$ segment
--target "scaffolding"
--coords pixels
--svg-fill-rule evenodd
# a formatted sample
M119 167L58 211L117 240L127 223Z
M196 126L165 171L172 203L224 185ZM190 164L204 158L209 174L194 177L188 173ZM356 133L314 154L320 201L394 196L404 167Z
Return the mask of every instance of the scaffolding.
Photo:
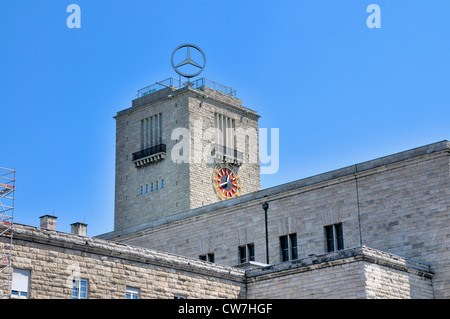
M16 171L15 170L0 167L0 299L8 299L11 295L11 276L12 272L11 263L13 231L14 202L15 194L15 179Z

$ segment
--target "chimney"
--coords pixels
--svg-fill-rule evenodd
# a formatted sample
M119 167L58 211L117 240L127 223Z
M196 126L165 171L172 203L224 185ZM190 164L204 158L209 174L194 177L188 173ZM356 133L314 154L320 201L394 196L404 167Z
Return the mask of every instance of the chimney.
M56 221L57 217L55 216L49 215L45 215L40 217L40 226L41 228L45 228L51 230L56 230Z
M71 233L75 235L83 236L87 236L87 224L82 223L79 222L71 224Z

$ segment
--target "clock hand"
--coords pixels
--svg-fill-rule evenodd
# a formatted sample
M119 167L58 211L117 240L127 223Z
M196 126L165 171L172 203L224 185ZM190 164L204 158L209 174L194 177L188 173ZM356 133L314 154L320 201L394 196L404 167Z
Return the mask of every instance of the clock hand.
M220 184L219 187L223 187L221 186L225 185L229 183L229 175L227 175L227 180L223 183Z
M225 182L219 185L219 187L223 187L221 186L228 184L228 181Z

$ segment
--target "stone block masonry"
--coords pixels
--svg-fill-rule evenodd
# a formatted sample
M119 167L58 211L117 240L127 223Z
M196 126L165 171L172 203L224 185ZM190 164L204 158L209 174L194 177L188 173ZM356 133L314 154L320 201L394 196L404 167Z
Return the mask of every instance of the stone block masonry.
M139 290L139 298L144 299L172 299L177 296L189 299L214 299L309 298L433 298L432 280L433 275L428 265L409 261L401 257L366 247L356 247L333 253L304 258L271 266L245 270L155 251L149 249L35 227L16 224L13 248L12 264L14 269L30 271L28 298L45 299L64 299L71 298L74 279L82 279L87 281L87 299L125 299L127 287Z
M129 229L147 222L220 201L214 189L212 178L214 163L207 163L203 155L213 143L214 133L209 139L206 132L215 128L214 115L219 113L233 120L239 132L253 132L254 140L244 134L240 149L246 156L243 163L237 167L242 183L242 195L260 190L259 150L258 145L258 116L256 112L242 106L242 101L238 99L208 88L197 89L186 87L181 89L167 88L134 100L130 108L118 112L116 116L116 145L115 204L114 229L118 231ZM132 154L146 149L149 139L153 142L155 133L152 127L152 118L157 118L156 130L161 138L160 142L166 146L166 154L150 164L137 167L132 160ZM175 155L188 156L186 161L172 158L175 150ZM179 153L177 147L185 141L188 146ZM176 136L175 132L184 132L189 131L190 136ZM161 190L161 181L165 183ZM157 191L156 182L159 186Z
M30 274L28 298L45 299L64 299L72 297L73 280L82 278L87 281L87 299L124 299L127 287L138 289L140 299L172 299L177 295L188 299L209 298L221 299L306 298L433 298L432 279L433 275L428 265L409 261L401 257L366 247L356 247L337 252L249 270L245 270L155 251L148 249L36 227L16 224L13 247L12 264L14 269L28 270Z
M232 266L239 264L238 246L254 243L255 262L266 263L266 236L263 203L269 203L267 225L269 264L281 262L280 236L296 233L298 258L325 253L327 249L324 226L342 224L344 248L364 245L413 260L429 264L433 272L433 290L436 298L450 298L450 284L449 252L450 232L450 144L447 140L410 150L248 194L222 202L216 203L138 225L132 228L99 236L103 238L196 258L203 254L214 253L216 262Z
M82 278L88 280L88 298L93 299L99 298L106 299L125 299L126 287L132 287L140 289L140 298L147 299L160 298L173 299L175 295L191 299L204 298L237 298L246 297L244 271L230 267L216 265L175 255L166 254L143 248L126 245L24 225L16 224L14 236L12 265L14 269L29 270L31 275L30 279L29 298L41 298L64 299L72 297L72 287L74 278Z
M328 298L339 299L428 299L433 298L432 279L433 275L427 265L408 261L400 257L363 246L323 255L305 258L299 260L247 271L247 298L287 298L296 299L311 298L324 299Z

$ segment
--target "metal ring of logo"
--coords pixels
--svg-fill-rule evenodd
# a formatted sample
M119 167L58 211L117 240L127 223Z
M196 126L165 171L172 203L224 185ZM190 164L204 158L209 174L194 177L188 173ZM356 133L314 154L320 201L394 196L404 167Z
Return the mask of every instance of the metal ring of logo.
M172 54L171 61L173 69L180 75L187 78L191 78L196 76L200 74L202 72L206 65L206 57L204 53L198 46L191 44L182 44L175 49ZM187 50L186 59L179 63L179 64L175 66L173 60L174 55L176 52L185 47L187 47ZM189 48L193 48L201 53L203 57L204 63L203 61L203 66L201 66L195 62L190 58L190 53ZM192 74L185 74L178 70L178 68L182 66L188 64L192 65L201 69L197 72Z

